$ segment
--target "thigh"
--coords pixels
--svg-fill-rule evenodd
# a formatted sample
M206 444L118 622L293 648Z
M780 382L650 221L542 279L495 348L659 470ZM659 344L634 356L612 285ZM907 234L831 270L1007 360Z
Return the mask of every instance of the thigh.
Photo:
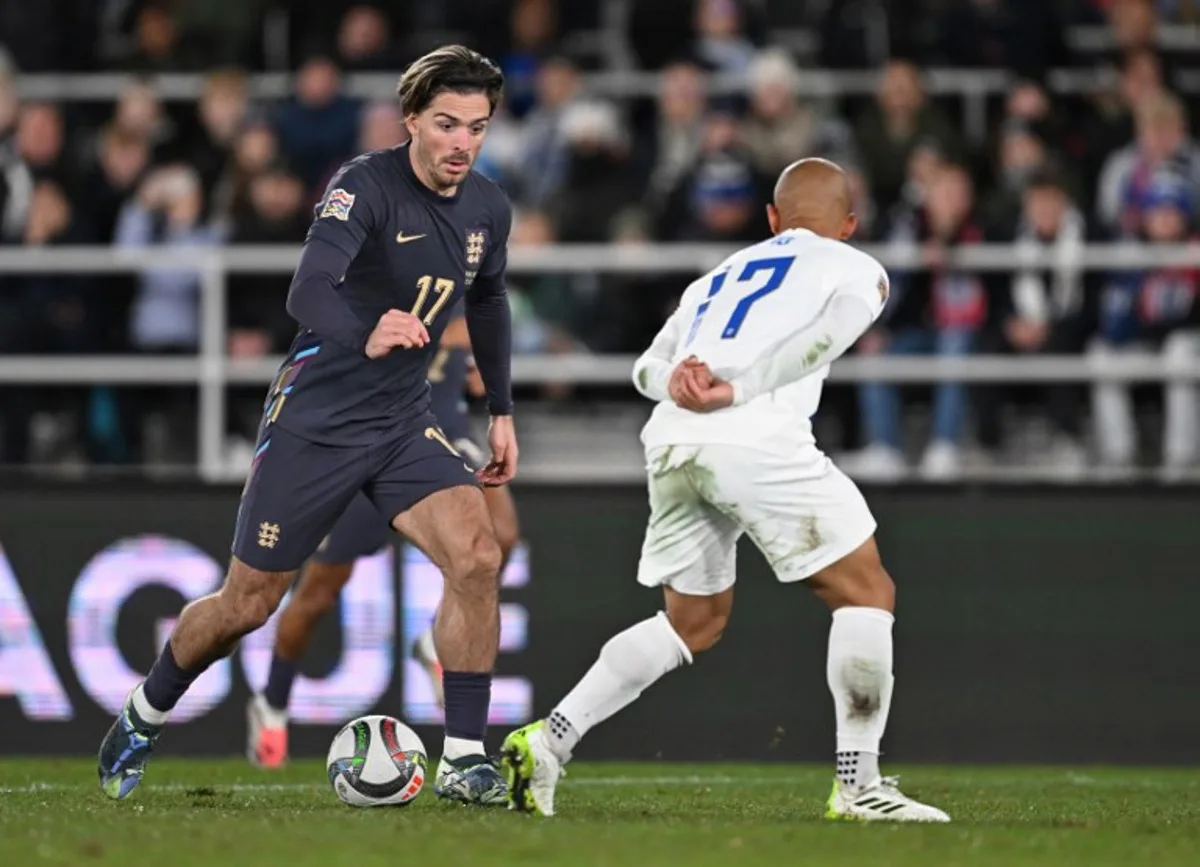
M397 522L397 517L413 511L423 514L428 511L415 508L436 493L458 488L466 489L463 496L447 500L439 497L439 503L459 502L468 503L486 519L487 515L474 471L446 437L431 414L379 449L373 457L369 477L363 490L381 514L387 517L392 526L420 546L422 541ZM414 528L441 533L443 528Z
M703 461L702 448L694 446L672 446L654 450L648 456L648 487L651 512L644 539L638 571L638 581L645 586L665 586L687 596L713 596L729 589L735 582L736 544L742 532L736 522L712 501L715 496L711 470Z
M368 461L365 449L330 447L307 441L273 425L259 441L250 473L245 484L237 516L233 545L233 555L252 569L268 572L286 572L298 569L317 548L363 484Z
M327 564L339 564L352 563L360 557L369 556L377 552L388 542L389 522L363 493L355 495L346 509L337 520L332 529L320 544L313 556L314 561Z
M782 582L801 581L854 551L873 535L877 525L859 489L847 476L831 464L817 477L800 468L805 464L788 457L733 446L709 446L719 497L731 506L724 506L751 538Z

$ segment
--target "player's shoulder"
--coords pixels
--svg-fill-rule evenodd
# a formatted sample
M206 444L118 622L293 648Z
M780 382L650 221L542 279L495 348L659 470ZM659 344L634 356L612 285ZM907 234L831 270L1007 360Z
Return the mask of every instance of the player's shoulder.
M476 198L498 224L506 226L510 225L512 220L512 208L511 203L507 195L499 184L476 169L471 169L466 182L469 194Z
M335 186L341 181L348 178L369 177L378 181L387 177L394 171L395 155L392 148L364 152L342 163L331 179L330 186Z

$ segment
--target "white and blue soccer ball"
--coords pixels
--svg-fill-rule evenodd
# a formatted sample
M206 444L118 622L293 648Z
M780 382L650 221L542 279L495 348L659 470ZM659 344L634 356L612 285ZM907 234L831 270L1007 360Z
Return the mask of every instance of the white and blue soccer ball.
M346 805L365 807L409 804L421 791L426 777L427 753L419 736L410 728L395 718L383 715L369 715L353 720L345 725L334 738L327 757L327 774L335 793Z

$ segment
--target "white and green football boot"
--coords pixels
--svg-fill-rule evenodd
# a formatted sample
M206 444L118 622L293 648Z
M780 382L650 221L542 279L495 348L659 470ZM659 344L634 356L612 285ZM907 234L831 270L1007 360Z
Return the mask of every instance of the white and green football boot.
M878 777L874 782L856 789L843 785L835 779L827 804L826 818L836 820L946 823L951 821L949 815L937 808L917 801L905 795L898 789L898 777Z
M546 720L539 720L509 734L504 741L501 750L501 760L509 788L509 808L546 817L554 816L555 790L559 780L564 775L563 762L551 748L546 736Z

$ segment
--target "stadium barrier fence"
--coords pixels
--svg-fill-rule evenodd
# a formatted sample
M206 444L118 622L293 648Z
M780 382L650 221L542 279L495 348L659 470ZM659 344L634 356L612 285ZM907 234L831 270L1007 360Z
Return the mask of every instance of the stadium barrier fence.
M269 384L283 359L277 356L245 361L227 358L227 280L230 273L275 274L292 272L299 258L298 246L247 246L189 250L163 249L118 250L110 247L15 248L0 250L0 274L98 274L135 273L143 269L194 270L199 279L201 339L198 355L190 357L141 355L83 356L0 356L0 384L178 384L198 387L198 474L208 482L236 480L222 457L228 385ZM954 359L846 357L831 369L831 382L888 381L910 383L944 381L995 382L1200 380L1200 362L1181 362L1150 353L1102 358L1084 356L1040 357L975 356ZM564 244L544 247L512 247L508 271L518 282L521 275L542 273L635 275L678 273L681 285L717 265L736 248L709 244L619 245ZM1017 271L1023 268L1074 270L1200 265L1200 246L1121 244L1083 245L1047 250L1023 245L983 244L952 251L947 262L953 267L982 271ZM629 384L634 356L577 354L556 355L548 365L543 355L514 358L515 383ZM921 251L911 246L863 245L890 269L922 269Z

